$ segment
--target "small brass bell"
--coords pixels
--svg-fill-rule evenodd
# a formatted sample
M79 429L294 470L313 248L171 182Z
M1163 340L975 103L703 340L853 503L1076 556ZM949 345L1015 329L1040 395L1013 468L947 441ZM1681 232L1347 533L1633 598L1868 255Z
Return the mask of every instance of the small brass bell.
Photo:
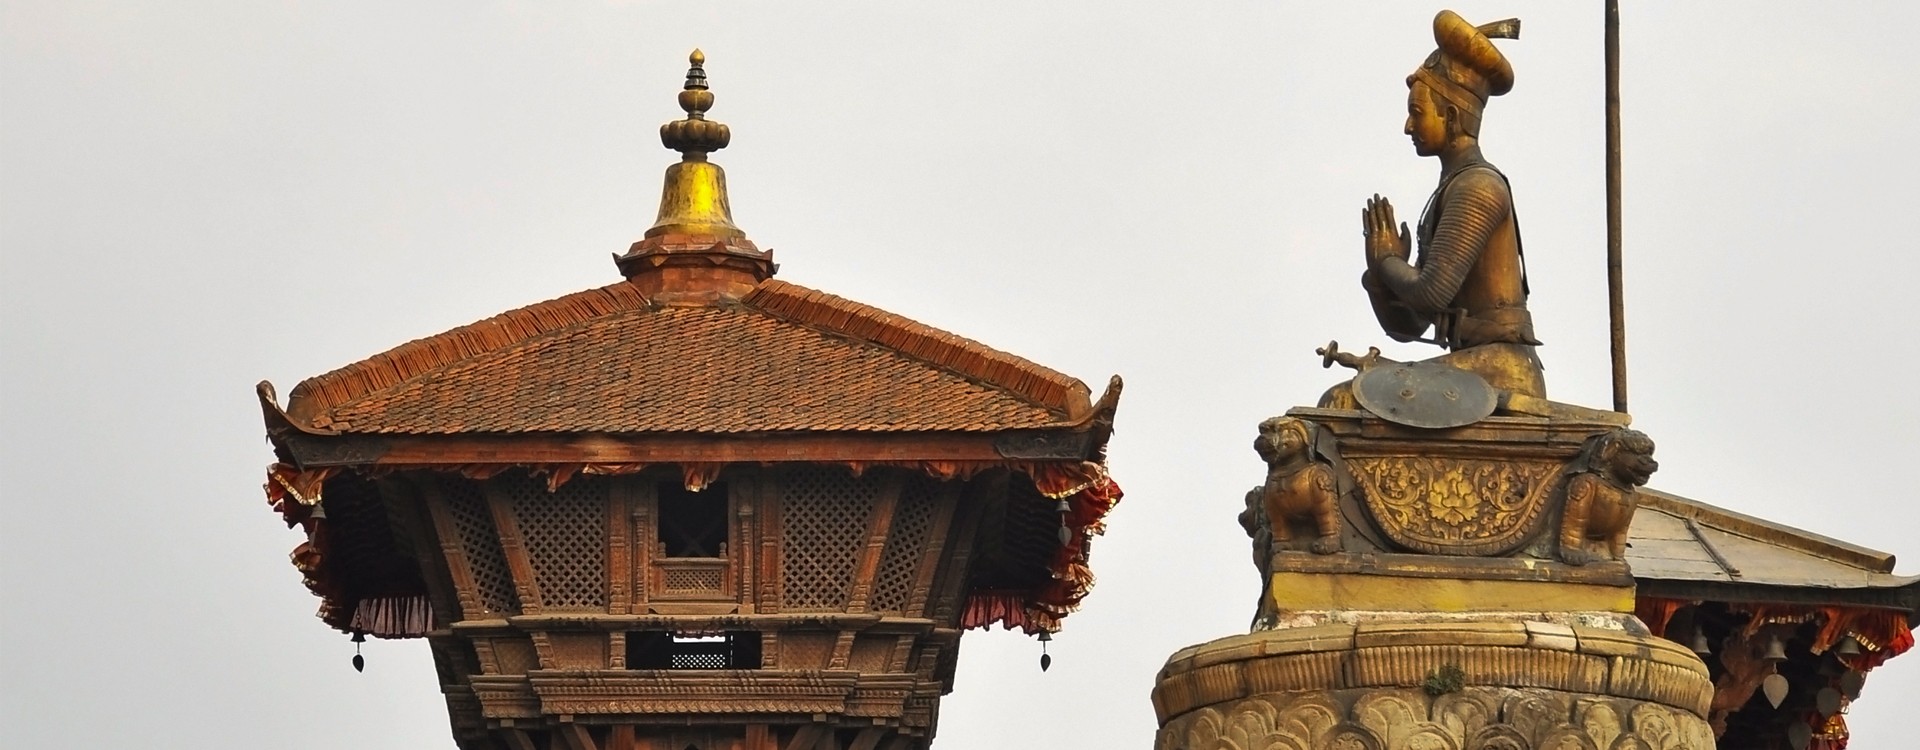
M1784 644L1781 639L1776 636L1770 639L1765 653L1762 658L1769 661L1785 661L1788 657L1784 649Z
M1051 633L1047 631L1041 631L1038 638L1042 645L1043 652L1039 661L1040 667L1043 672L1049 669L1052 662L1052 658L1047 652L1047 645L1052 639Z
M1843 656L1857 656L1862 652L1858 640L1851 636L1846 636L1841 639L1835 651L1836 654Z
M1690 647L1693 652L1703 657L1710 655L1712 651L1710 643L1703 630L1696 628L1693 635L1690 643Z

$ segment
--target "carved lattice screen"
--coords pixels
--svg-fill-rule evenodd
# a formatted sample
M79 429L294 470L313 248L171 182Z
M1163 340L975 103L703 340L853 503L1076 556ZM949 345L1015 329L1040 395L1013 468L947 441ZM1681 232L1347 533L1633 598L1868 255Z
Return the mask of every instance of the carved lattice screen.
M664 569L662 574L664 594L718 594L724 591L724 568L717 566L677 566Z
M540 481L525 479L507 481L514 511L532 567L543 607L556 610L604 610L607 605L607 503L609 482L604 476L575 477L555 493L548 493Z
M878 485L872 474L856 479L847 469L811 467L788 472L782 495L782 562L784 573L784 610L799 612L845 611L859 552L864 548L869 518L875 506Z
M906 482L898 500L888 539L874 583L869 605L870 611L901 613L908 604L934 520L936 484L931 478L916 477Z
M457 479L444 482L444 499L475 583L477 599L485 612L504 615L519 614L520 606L501 547L495 524L479 487L469 480Z

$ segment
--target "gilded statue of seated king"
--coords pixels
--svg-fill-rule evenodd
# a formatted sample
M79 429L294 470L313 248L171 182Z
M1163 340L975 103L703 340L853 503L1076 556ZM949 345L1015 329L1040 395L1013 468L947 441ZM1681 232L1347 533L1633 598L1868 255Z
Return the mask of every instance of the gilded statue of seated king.
M1405 129L1418 155L1438 157L1443 170L1437 187L1427 203L1415 235L1396 219L1390 202L1376 195L1362 211L1366 268L1362 281L1380 325L1394 340L1430 342L1450 350L1437 360L1476 374L1497 390L1545 399L1545 385L1527 301L1528 291L1519 226L1507 177L1484 158L1477 139L1487 99L1510 91L1514 81L1514 70L1490 39L1518 37L1517 19L1476 27L1451 11L1442 11L1433 22L1438 49L1408 78L1408 114ZM1322 405L1352 409L1351 390L1342 385L1329 392ZM1411 258L1416 235L1420 246L1417 259Z

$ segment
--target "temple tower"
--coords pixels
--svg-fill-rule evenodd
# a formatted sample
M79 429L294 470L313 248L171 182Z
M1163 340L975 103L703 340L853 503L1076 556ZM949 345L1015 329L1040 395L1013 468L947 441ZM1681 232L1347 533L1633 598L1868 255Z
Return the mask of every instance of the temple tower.
M320 618L355 638L425 638L432 647L456 742L466 750L777 750L925 748L932 738L963 630L999 623L1046 637L1088 592L1087 543L1120 495L1103 463L1120 381L1095 400L1083 382L1002 351L848 300L772 279L777 267L733 222L723 170L707 158L730 141L728 127L705 116L714 101L698 50L678 99L687 116L660 128L662 143L683 156L668 169L656 222L616 262L625 279L426 337L298 384L283 410L268 383L258 393L276 455L267 489L275 508L309 535L292 557L321 601Z

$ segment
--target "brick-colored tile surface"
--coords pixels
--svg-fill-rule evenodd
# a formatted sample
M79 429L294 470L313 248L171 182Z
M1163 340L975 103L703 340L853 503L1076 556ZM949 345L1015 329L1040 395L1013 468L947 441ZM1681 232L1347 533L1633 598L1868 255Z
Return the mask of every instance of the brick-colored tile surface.
M786 283L768 280L738 303L656 309L626 282L530 306L409 344L307 381L295 388L288 412L315 427L352 433L675 432L733 433L771 431L993 431L1059 424L1087 408L1087 388L1078 381L1020 358L873 308Z

